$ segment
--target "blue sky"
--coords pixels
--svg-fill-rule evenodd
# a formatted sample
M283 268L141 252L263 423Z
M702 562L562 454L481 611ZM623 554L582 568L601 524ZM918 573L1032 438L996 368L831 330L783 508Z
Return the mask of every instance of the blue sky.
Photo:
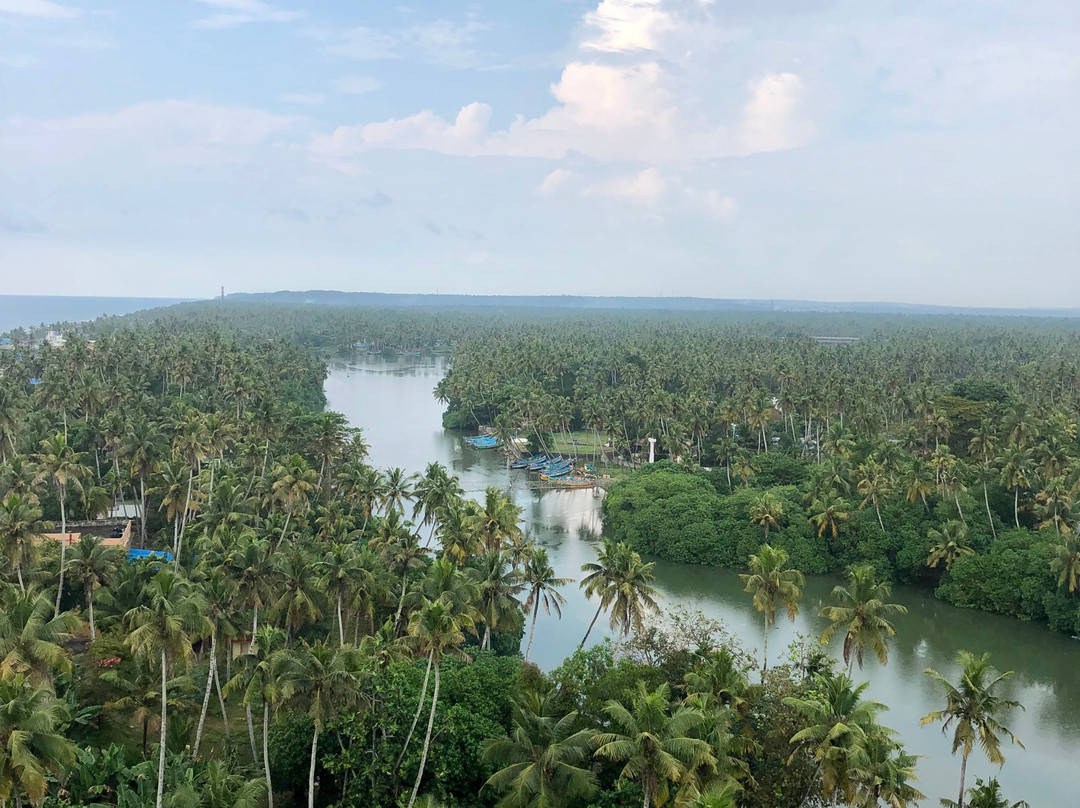
M680 295L1080 307L1080 5L1072 0L913 0L869 3L850 0L562 0L474 3L290 2L286 0L0 0L0 292L27 294L212 295L220 285L235 291L312 288L412 292Z

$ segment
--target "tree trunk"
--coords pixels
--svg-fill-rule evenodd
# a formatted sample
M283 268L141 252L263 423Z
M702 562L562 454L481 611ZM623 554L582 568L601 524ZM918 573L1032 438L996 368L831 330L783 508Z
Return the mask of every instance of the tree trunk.
M258 766L259 760L253 724L253 718L250 704L245 704L245 714L249 737L250 744L253 757L253 762Z
M984 499L989 522L990 524L993 538L996 539L996 529L993 520L988 498L988 493L985 480L983 481Z
M643 808L650 808L651 802L651 795L649 789L644 788Z
M317 744L319 733L317 724L314 728L310 759L308 785L308 808L314 808L315 785L314 784L316 761Z
M598 607L598 608L582 640L579 644L578 649L579 651L583 647L591 631L603 608L603 602Z
M267 790L268 808L273 808L273 791L269 761L268 756L268 737L269 715L269 703L264 694L264 702L262 736L263 758L264 771L267 785Z
M24 595L26 591L25 585L23 579L21 567L21 562L16 565L16 570L18 582L19 582L20 590Z
M878 502L877 502L875 498L874 503L875 509L880 526L883 534L886 532L883 523Z
M337 599L337 619L339 631L339 645L343 647L345 643L344 636L344 629L342 613L342 599L339 591Z
M959 501L958 494L959 488L954 490L954 500L961 520L966 527L966 519L963 512Z
M396 635L399 629L403 606L404 598L406 594L407 580L407 566L404 572L403 572L400 596L394 620L395 634Z
M968 753L966 750L962 757L962 763L961 768L959 794L957 804L957 808L964 808L964 799L965 787L966 769L968 758Z
M434 668L434 682L433 697L421 760L417 775L407 808L414 808L420 785L423 777L430 748L431 735L435 716L440 684L440 663L436 662Z
M145 548L146 538L146 505L145 482L145 476L140 474L140 535L141 547Z
M193 748L192 757L197 759L206 716L213 686L214 672L214 662L216 658L216 631L212 631L210 641L210 662L208 668L208 674L202 706Z
M166 722L167 700L166 688L167 684L166 670L167 670L165 650L163 646L160 653L161 671L161 716L159 740L159 755L156 802L156 808L161 808L163 799L166 747Z
M66 491L64 486L58 486L62 522L61 545L59 576L59 581L54 611L54 619L59 615L64 582L64 574L67 542L65 497Z
M485 621L485 629L484 634L481 645L481 650L488 650L490 647L491 631L491 627L490 623Z
M764 619L765 623L764 631L763 652L762 679L764 682L764 677L767 670L768 648L768 640L770 624L768 616L766 614Z
M211 663L213 666L213 675L215 687L218 698L223 721L223 727L225 735L226 749L229 750L229 730L228 717L222 691L220 680L220 673L216 656L212 656Z
M93 584L86 584L86 589L89 617L89 625L92 641L96 638L96 634L94 617L93 598ZM20 575L20 585L21 583L21 573Z
M1014 518L1017 529L1021 526L1019 524L1018 513L1018 502L1019 486L1014 486Z
M291 508L287 512L287 516L280 536L275 551L279 549L284 540L291 518Z
M258 602L256 601L253 607L253 625L252 634L250 639L248 652L249 654L254 653L255 647L255 636L257 632L258 624Z
M188 515L191 499L191 495L194 476L194 466L189 472L189 479L187 489L186 498L181 513L181 520L180 529L174 547L174 552L178 557L180 543L183 537L188 519Z
M413 720L401 751L395 763L394 772L396 782L399 769L406 753L420 716L426 699L426 694L433 662L434 653L433 651L428 654L428 663L426 669L419 701Z
M530 629L529 638L524 658L524 662L528 662L534 635L536 622L538 617L539 597L537 593L533 594L538 596L536 596Z

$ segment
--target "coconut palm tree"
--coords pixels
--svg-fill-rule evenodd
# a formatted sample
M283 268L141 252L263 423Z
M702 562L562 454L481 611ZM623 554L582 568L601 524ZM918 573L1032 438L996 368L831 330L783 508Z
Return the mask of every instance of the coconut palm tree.
M517 550L523 534L519 523L521 510L510 498L497 488L490 486L486 489L484 503L474 510L468 519L468 523L485 547L489 549L502 549L506 543Z
M315 771L319 735L324 731L328 720L340 711L356 706L361 698L360 684L362 677L361 658L354 647L332 647L320 642L310 646L305 642L302 648L286 656L283 692L284 701L300 704L312 720L314 727L310 758L308 782L308 808L314 808L315 790Z
M481 643L481 651L490 649L492 634L517 623L521 615L521 604L517 597L524 587L520 572L513 568L511 550L488 549L477 560L476 572L479 591L478 607L484 627Z
M186 665L190 659L193 641L210 631L199 600L195 597L188 582L170 571L162 570L157 573L146 586L143 604L128 612L124 619L129 629L127 642L134 653L147 659L157 659L160 665L161 685L161 699L159 753L156 806L160 808L163 802L167 727L167 691L168 671L171 663L182 662Z
M647 613L660 611L656 599L661 595L650 585L654 578L654 563L644 563L639 554L624 543L617 543L611 539L605 539L597 560L581 565L582 572L586 573L579 584L588 598L597 596L599 600L598 608L578 648L583 647L600 613L607 609L611 610L610 627L624 636L633 628L641 625Z
M965 794L965 781L968 759L976 746L982 749L991 763L1002 766L1006 760L1001 751L1001 740L1003 736L1022 748L1022 744L1009 729L999 722L998 716L1014 708L1024 709L1019 702L1004 698L996 693L1014 672L999 673L990 665L988 652L977 658L968 651L960 651L958 657L961 672L959 682L955 685L937 671L927 668L925 673L945 691L945 708L930 713L921 719L922 726L938 721L942 722L942 732L946 734L952 729L952 753L961 752L962 759L957 807L964 808Z
M1030 450L1011 444L1005 451L1003 455L997 459L996 464L1001 470L1001 478L1004 485L1014 492L1014 520L1016 527L1020 528L1019 517L1019 493L1021 488L1026 488L1030 486L1033 467Z
M876 808L883 804L889 808L906 808L927 797L912 785L916 781L915 768L918 756L906 753L901 745L893 739L893 731L881 726L875 726L867 733L853 762L853 771L856 787L852 805L856 808Z
M441 662L447 656L468 660L461 648L464 638L463 630L473 627L473 620L466 614L456 613L450 605L442 601L426 600L412 616L409 626L409 635L415 639L418 651L431 656L434 675L432 700L419 768L407 808L414 808L426 767L439 694Z
M50 773L59 779L76 760L76 747L62 735L62 726L67 717L65 708L46 684L33 682L21 673L0 676L0 759L0 803L7 805L13 793L18 807L24 794L33 805L40 805L46 796Z
M205 609L204 613L208 623L210 641L207 680L194 742L192 748L192 756L197 759L212 689L216 678L218 682L219 699L221 695L220 677L217 668L217 638L224 628L228 630L232 628L226 617L232 609L234 596L233 588L221 568L207 568L204 579L199 582L198 587ZM228 717L223 700L221 704L225 735L228 739Z
M828 533L834 538L838 538L840 525L848 521L850 517L849 505L846 500L839 497L834 497L826 500L815 499L810 506L811 513L810 520L817 528L817 535L821 537Z
M81 584L88 609L91 639L97 638L94 617L94 594L98 587L108 584L117 571L121 560L119 548L103 544L101 538L88 534L83 534L79 542L73 549L73 557L70 563L70 573L72 578Z
M0 553L14 568L20 589L26 591L23 572L30 569L37 554L37 546L44 532L51 527L50 523L41 520L42 512L28 494L21 494L11 491L0 502Z
M0 676L23 674L34 684L43 683L51 688L53 671L72 673L71 656L67 646L82 622L73 614L67 611L53 617L50 597L31 586L25 592L9 586L0 591Z
M402 468L391 468L385 475L384 489L382 493L382 502L385 514L395 511L404 513L404 504L406 500L411 500L413 496L413 488L417 481L417 475L406 473Z
M946 571L950 570L955 561L964 555L973 555L974 551L967 542L968 526L959 520L950 520L937 529L930 529L927 536L936 542L931 549L927 559L927 565L932 568L937 567L939 563L944 562Z
M793 622L799 611L798 603L805 583L803 573L787 566L789 555L782 549L763 544L756 555L750 557L750 573L739 575L745 585L745 591L753 594L753 606L764 616L764 635L762 675L767 671L768 647L768 633L774 624L777 606L782 605L786 610L789 618Z
M1058 574L1058 587L1064 586L1067 582L1069 593L1075 593L1080 587L1080 537L1075 533L1069 533L1062 537L1059 544L1054 547L1055 556L1051 561L1051 570Z
M1011 802L1002 795L1000 784L995 777L986 783L980 778L976 778L976 786L967 790L967 808L1030 808L1029 804L1023 800ZM951 800L941 800L942 805L946 808L955 808L958 804Z
M670 689L666 682L650 693L643 682L639 682L630 709L613 699L603 709L612 726L611 731L597 733L593 739L597 757L624 764L619 777L639 783L644 793L643 808L667 803L670 786L681 782L691 772L701 767L715 767L716 761L709 743L696 736L706 721L701 710L681 703L673 709L670 702Z
M485 743L483 755L486 762L498 768L484 786L504 795L497 808L564 808L573 801L589 799L596 791L596 777L589 766L592 732L587 729L574 729L579 714L575 711L560 716L554 709L554 697L550 694L544 697L534 692L528 692L512 702L512 729L508 736L489 740Z
M791 743L807 747L819 768L823 794L834 807L841 799L849 802L854 798L858 782L858 767L867 736L878 730L877 715L886 709L883 704L862 699L869 683L865 682L855 685L849 677L843 674L816 675L809 696L802 698L790 697L784 699L784 703L797 709L804 717L807 726L791 737Z
M144 418L138 418L129 424L120 441L119 451L132 475L139 480L139 492L140 546L146 546L146 496L147 492L146 481L156 472L167 453L164 436L159 428L154 422Z
M310 496L317 486L318 475L299 454L293 454L274 470L271 491L271 500L285 512L286 516L278 542L278 547L284 541L291 519L294 515L306 513L310 505Z
M885 533L880 507L881 501L887 497L890 490L890 483L888 475L884 467L871 457L858 467L857 471L858 479L856 486L857 492L864 497L859 506L860 510L869 504L873 506L882 532Z
M54 613L59 616L61 596L63 592L67 541L66 500L69 488L81 490L82 482L90 473L90 469L79 463L86 453L77 452L68 445L66 437L58 433L51 438L42 441L40 452L33 457L38 467L37 482L49 479L56 488L61 514L61 544L59 575L59 580Z
M888 661L888 639L895 634L895 629L889 619L892 615L908 613L906 607L886 601L891 594L891 583L879 580L872 565L854 565L847 570L848 586L836 586L831 593L836 605L825 607L820 612L820 616L830 621L821 638L822 643L828 643L837 632L844 631L843 658L848 667L849 676L855 662L862 668L865 651L872 651L884 666Z
M781 502L776 496L769 492L763 492L754 499L750 506L749 511L751 523L764 528L765 539L767 543L770 527L779 529L785 511Z
M540 605L549 616L553 609L557 618L561 619L561 606L565 604L565 598L558 592L559 588L573 582L573 579L557 577L548 557L546 549L532 546L528 554L523 568L522 577L525 589L528 593L524 606L525 613L532 612L529 636L524 659L528 663Z
M255 634L250 650L237 660L238 673L225 686L225 695L240 691L248 718L253 757L258 762L251 722L251 704L261 702L263 709L262 732L262 760L267 792L268 808L273 808L273 788L269 757L269 731L271 707L279 704L283 694L283 687L292 662L285 648L285 632L275 627L264 624Z
M309 624L318 622L322 617L325 604L323 592L320 587L315 565L309 555L300 546L294 546L277 557L275 566L278 574L278 579L274 588L277 598L270 606L269 615L272 620L282 620L286 631L287 641L291 641L294 632Z

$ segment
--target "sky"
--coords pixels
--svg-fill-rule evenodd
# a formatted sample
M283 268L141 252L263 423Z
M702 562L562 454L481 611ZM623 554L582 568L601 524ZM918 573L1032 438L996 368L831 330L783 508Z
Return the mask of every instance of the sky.
M1080 307L1080 4L1073 0L510 0L468 3L346 0L0 0L0 293L178 296L285 289L496 294L600 294L916 302L955 305Z

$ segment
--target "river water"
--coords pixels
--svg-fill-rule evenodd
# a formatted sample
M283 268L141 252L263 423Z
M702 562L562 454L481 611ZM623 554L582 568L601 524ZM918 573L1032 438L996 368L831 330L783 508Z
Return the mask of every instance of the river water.
M938 724L920 728L918 719L941 706L940 690L922 673L929 666L955 681L957 651L989 652L996 668L1016 671L1005 692L1027 708L1024 712L1013 711L1004 720L1026 747L1003 746L1007 762L1000 773L975 751L969 764L968 784L980 777L998 776L1008 797L1027 800L1033 808L1062 808L1079 804L1080 761L1080 643L1041 625L955 608L916 588L899 588L893 597L910 611L895 620L897 630L887 667L869 661L856 678L870 680L869 696L891 707L881 720L896 730L910 752L926 756L918 762L919 788L930 797L922 805L935 807L939 796L955 799L960 766ZM499 452L472 450L458 435L441 430L441 407L431 392L445 371L442 358L385 359L372 357L355 364L333 364L325 386L329 408L344 413L352 425L363 428L374 466L420 472L432 461L442 462L458 477L467 495L480 497L488 485L508 490L522 509L527 533L546 547L559 576L579 579L580 565L595 558L595 550L582 531L600 531L598 491L540 491L528 488L525 472L508 470ZM685 606L719 620L748 649L761 651L762 623L734 571L660 561L656 562L656 587L663 595L662 607ZM567 601L560 620L540 613L531 658L546 670L556 666L576 648L595 610L574 584L562 590ZM826 623L816 616L836 580L810 577L795 625L782 619L769 637L770 660L775 661L797 634L819 636ZM602 616L589 642L601 640L606 623ZM830 651L839 658L839 639Z

